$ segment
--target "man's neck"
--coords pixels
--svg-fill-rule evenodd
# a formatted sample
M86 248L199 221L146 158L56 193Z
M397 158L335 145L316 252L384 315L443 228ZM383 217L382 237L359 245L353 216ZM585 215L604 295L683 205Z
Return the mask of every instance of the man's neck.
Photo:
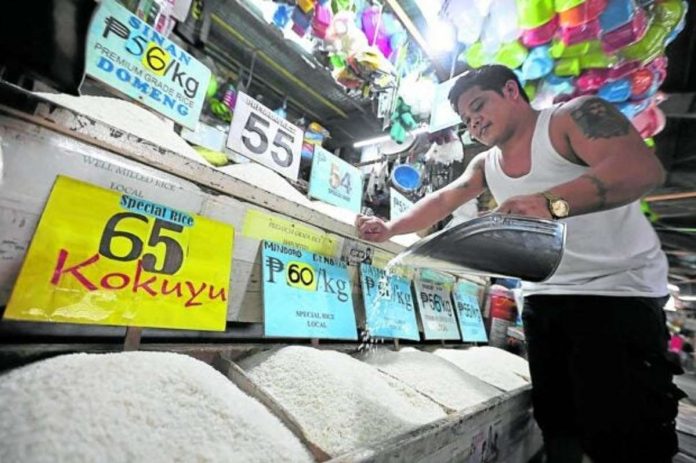
M515 157L519 155L523 155L530 152L531 144L537 122L539 111L535 110L530 106L527 106L519 111L523 111L518 119L519 123L513 130L509 138L505 141L498 145L501 152L504 157Z

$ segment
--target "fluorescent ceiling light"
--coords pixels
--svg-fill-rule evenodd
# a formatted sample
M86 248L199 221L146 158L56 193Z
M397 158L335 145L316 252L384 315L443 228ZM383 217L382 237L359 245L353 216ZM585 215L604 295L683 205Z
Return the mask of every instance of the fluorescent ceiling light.
M382 143L390 140L392 138L388 135L383 135L385 136L381 136L361 141L354 143L353 147L358 148ZM427 126L421 126L408 133L414 136L418 135L427 131Z

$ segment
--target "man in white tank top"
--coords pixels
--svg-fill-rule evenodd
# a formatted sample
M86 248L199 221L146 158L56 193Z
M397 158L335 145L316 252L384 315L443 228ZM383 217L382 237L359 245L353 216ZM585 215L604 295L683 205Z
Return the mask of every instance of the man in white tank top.
M662 309L667 297L667 262L655 232L640 211L638 199L664 181L663 167L626 118L610 104L593 96L582 97L540 112L533 109L515 74L504 66L491 65L467 72L455 83L448 98L474 138L492 149L476 156L461 177L448 186L420 200L407 214L387 223L376 217L359 216L355 221L361 238L379 242L396 235L423 229L448 216L457 207L489 189L499 205L495 212L564 221L567 226L566 248L559 268L549 280L540 284L523 283L525 300L523 316L532 378L534 414L544 434L547 462L580 463L584 451L594 462L669 462L678 449L674 423L678 400L684 395L672 382L672 376L681 368L668 357L665 319Z

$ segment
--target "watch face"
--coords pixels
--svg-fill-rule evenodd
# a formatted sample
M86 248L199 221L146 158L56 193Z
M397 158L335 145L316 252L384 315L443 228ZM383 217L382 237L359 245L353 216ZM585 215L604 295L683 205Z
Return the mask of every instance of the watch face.
M569 207L567 202L563 200L556 200L552 202L552 209L553 215L557 217L562 218L567 216L569 212Z

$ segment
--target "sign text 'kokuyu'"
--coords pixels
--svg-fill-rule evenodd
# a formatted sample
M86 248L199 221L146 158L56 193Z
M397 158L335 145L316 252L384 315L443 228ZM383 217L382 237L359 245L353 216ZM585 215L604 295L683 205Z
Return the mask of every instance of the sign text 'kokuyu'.
M233 229L227 225L143 199L110 191L66 177L58 177L36 231L6 312L9 318L25 320L188 329L224 330L225 326L233 244Z
M88 40L87 72L94 77L103 81L180 123L190 128L194 128L199 117L210 72L206 67L140 19L112 0L105 0L96 12L91 25Z
M335 297L339 302L348 302L350 294L350 284L348 280L331 277L325 268L316 270L311 264L293 261L286 264L279 258L271 256L266 256L264 263L267 271L266 282L272 284L277 283L277 279L282 278L292 287L312 291L319 291ZM291 256L302 257L300 250L269 242L264 242L264 248ZM336 259L312 254L312 261L345 268L345 264Z

